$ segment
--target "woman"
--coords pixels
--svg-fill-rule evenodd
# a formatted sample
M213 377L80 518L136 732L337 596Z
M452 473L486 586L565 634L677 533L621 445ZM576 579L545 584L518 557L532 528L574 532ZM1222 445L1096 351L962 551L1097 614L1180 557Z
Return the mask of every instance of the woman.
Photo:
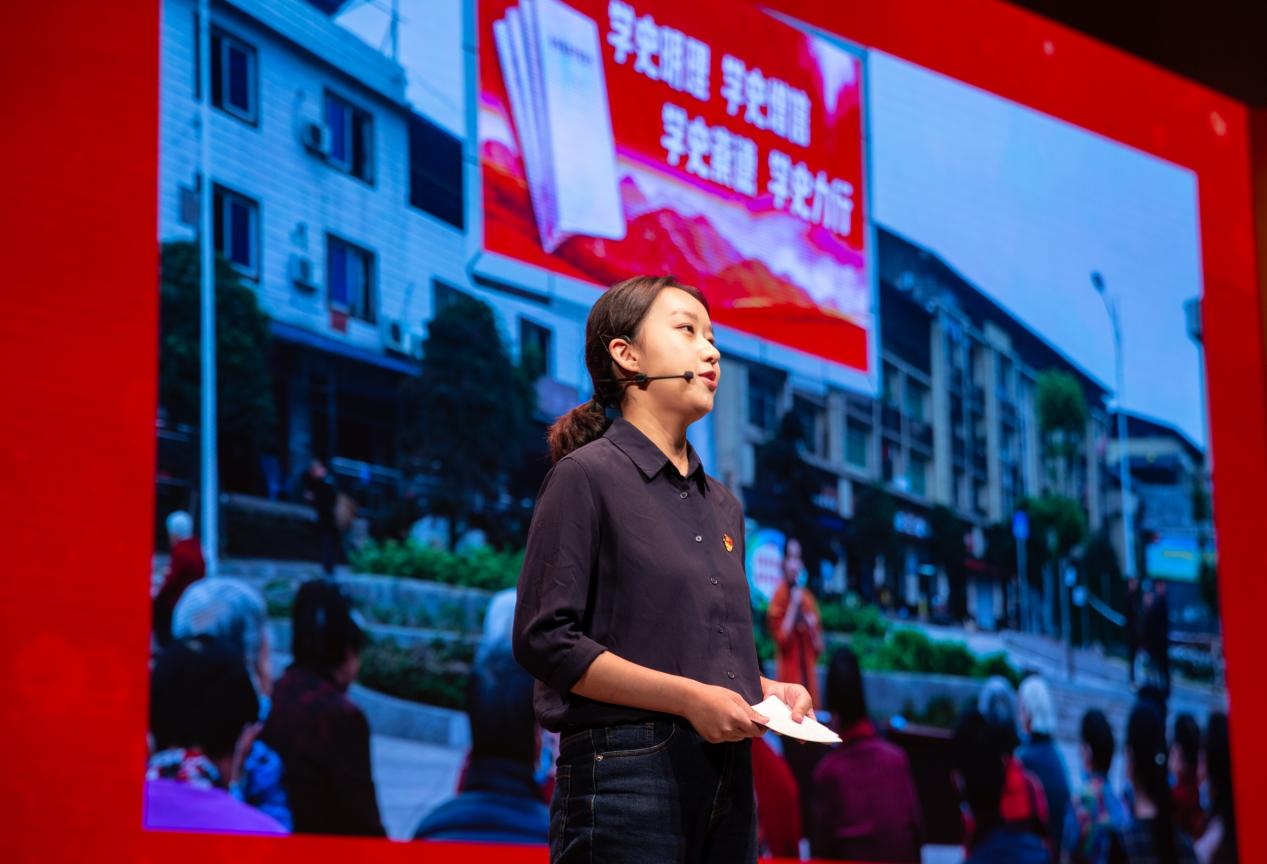
M1069 781L1064 761L1053 738L1057 722L1055 706L1047 682L1040 675L1030 675L1023 680L1018 691L1018 700L1020 724L1026 740L1018 749L1016 755L1022 766L1041 782L1047 807L1047 836L1053 851L1053 858L1059 861L1063 828L1070 801Z
M155 749L148 761L145 788L144 823L149 828L192 831L205 830L242 833L285 834L287 829L271 816L237 799L231 792L241 779L243 760L259 730L257 696L240 651L230 642L204 637L171 642L159 656L151 675L150 704L150 729Z
M852 650L843 646L832 654L826 681L827 707L843 742L823 758L813 774L813 803L810 836L811 851L814 858L856 860L874 862L920 862L923 833L920 806L908 758L903 750L880 736L869 718L859 660Z
M244 582L233 578L220 577L200 580L188 588L176 605L172 620L172 633L176 639L185 639L202 636L225 640L242 654L259 702L259 723L267 721L272 689L272 655L267 626L266 603L257 591ZM261 740L254 740L242 765L241 780L232 790L239 799L267 813L289 831L293 826L284 785L283 768L280 756Z
M782 561L782 581L771 598L767 613L768 627L775 640L777 651L777 674L781 680L798 682L804 685L815 703L819 702L817 683L817 662L824 649L817 601L809 589L802 584L804 567L801 542L796 538L789 535L785 540Z
M542 727L562 733L550 827L551 861L754 862L756 847L751 741L769 720L750 707L773 694L789 705L798 723L814 707L803 685L768 681L759 675L744 559L742 506L724 484L706 475L686 436L687 427L711 411L721 372L706 300L699 291L667 277L635 277L604 292L586 321L585 357L595 396L559 419L548 433L554 465L543 484L531 525L518 591L513 639L515 656L537 679L535 708Z
M1228 718L1223 712L1213 712L1208 719L1204 745L1205 772L1210 796L1210 820L1202 837L1196 844L1196 853L1201 864L1232 864L1239 860L1233 796Z
M292 607L292 664L273 687L272 704L260 738L281 756L294 833L366 836L385 836L377 800L371 760L369 724L364 713L346 694L358 675L360 655L367 640L348 597L334 580L318 577L300 585Z
M1179 830L1174 820L1173 805L1169 783L1165 722L1161 713L1151 701L1141 700L1133 709L1128 720L1127 737L1127 772L1134 790L1133 813L1124 836L1127 859L1134 864L1196 864L1196 859L1190 839Z

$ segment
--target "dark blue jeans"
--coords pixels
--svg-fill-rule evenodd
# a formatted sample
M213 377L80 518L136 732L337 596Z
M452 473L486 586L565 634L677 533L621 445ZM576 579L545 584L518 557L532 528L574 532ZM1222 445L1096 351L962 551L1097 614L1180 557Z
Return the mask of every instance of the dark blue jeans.
M560 743L556 784L550 808L550 859L553 864L704 864L744 864L757 861L757 843L751 741L710 745L685 721L660 721L595 728L565 734Z

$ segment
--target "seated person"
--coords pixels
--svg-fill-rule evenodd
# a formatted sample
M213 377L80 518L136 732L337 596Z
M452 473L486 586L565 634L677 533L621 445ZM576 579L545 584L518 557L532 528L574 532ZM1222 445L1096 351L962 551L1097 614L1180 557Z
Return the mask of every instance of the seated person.
M293 662L273 688L272 704L261 738L282 757L286 790L296 833L384 836L372 774L369 726L364 714L345 694L359 671L359 658L366 635L354 618L351 602L332 579L320 578L305 582L296 593L292 613Z
M482 663L472 669L469 681L467 706L472 742L468 763L456 796L432 809L415 829L414 839L425 839L536 844L548 843L549 813L533 774L539 756L540 736L533 709L533 678L515 662L508 643L486 654Z
M145 787L144 824L150 828L272 834L286 834L285 828L270 816L236 799L228 790L237 782L243 757L257 731L258 701L240 652L228 643L205 638L170 642L159 657L151 676L150 728L155 750L148 763Z
M272 688L271 651L268 633L266 604L258 592L241 580L230 578L213 578L198 581L186 590L176 605L172 621L172 632L177 639L207 636L226 640L240 652L259 698L261 723L267 719ZM267 813L289 830L293 826L283 783L283 768L279 755L261 741L256 739L244 760L240 790L241 800Z
M862 677L857 657L848 647L833 652L826 679L827 706L843 742L822 758L813 775L813 799L810 841L812 857L887 862L919 862L922 832L920 808L907 756L901 749L880 737L868 716Z
M1047 845L1039 834L1023 826L1007 822L1001 812L1007 775L1007 760L1012 760L1013 741L1006 737L1006 731L994 723L988 722L981 712L972 710L963 717L955 730L953 742L955 773L971 816L973 828L967 839L967 856L964 864L1048 864L1052 859Z

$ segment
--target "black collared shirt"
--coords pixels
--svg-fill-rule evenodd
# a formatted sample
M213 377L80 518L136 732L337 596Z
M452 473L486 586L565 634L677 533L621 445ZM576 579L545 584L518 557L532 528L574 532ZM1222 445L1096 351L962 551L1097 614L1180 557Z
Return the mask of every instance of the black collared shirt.
M569 692L597 656L606 651L645 667L733 689L753 705L762 699L744 557L744 528L741 504L721 482L707 476L693 448L688 445L688 474L684 478L664 453L629 421L618 417L602 437L574 451L555 464L544 481L533 516L519 583L514 625L514 657L536 678L535 707L540 725L552 731L639 721L658 716L653 712L589 700Z

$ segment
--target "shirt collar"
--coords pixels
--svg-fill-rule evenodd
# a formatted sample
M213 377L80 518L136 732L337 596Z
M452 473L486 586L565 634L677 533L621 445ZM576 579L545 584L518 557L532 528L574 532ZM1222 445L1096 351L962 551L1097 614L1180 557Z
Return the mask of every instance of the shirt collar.
M668 456L653 442L633 424L622 417L617 417L602 437L609 439L618 449L625 453L648 481L655 477L671 463ZM688 440L687 445L688 464L687 477L696 479L702 490L707 488L706 476L697 453Z

